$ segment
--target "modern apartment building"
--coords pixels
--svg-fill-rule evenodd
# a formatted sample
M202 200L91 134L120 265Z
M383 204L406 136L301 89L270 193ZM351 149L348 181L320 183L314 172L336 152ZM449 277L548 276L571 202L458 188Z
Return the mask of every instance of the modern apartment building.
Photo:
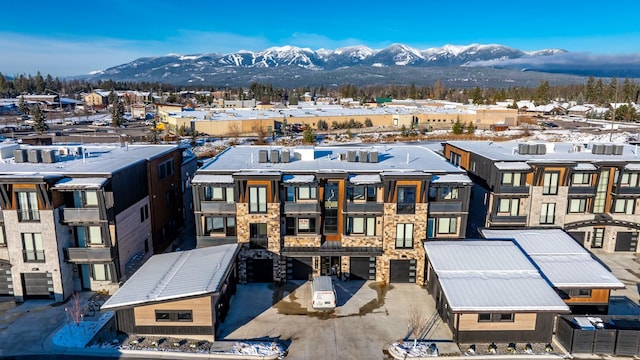
M18 301L33 298L50 298L63 302L73 291L105 289L112 292L150 256L165 249L181 224L182 193L180 189L181 180L182 150L176 145L121 145L99 146L85 145L29 146L17 144L0 144L0 265L0 295L14 296Z
M198 247L235 243L242 244L239 256L239 281L244 282L266 282L308 278L312 275L334 275L386 282L408 282L423 283L425 258L422 242L427 239L464 239L469 206L469 199L472 183L463 170L447 162L433 151L421 146L390 144L382 146L287 147L267 146L239 146L228 149L203 165L193 178L194 208Z
M587 248L600 248L606 252L638 252L639 215L640 211L640 159L637 147L623 144L599 143L534 143L471 141L452 141L444 143L443 154L448 161L467 170L474 183L471 199L472 214L469 219L468 235L473 238L480 227L523 227L528 226L561 227Z

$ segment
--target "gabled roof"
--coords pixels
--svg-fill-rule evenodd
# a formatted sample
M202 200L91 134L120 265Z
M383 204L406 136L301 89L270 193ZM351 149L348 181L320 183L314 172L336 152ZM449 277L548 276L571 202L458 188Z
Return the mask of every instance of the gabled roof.
M233 263L239 250L239 244L228 244L185 251L154 255L110 298L103 304L102 309L114 309L164 301L169 301L188 297L211 294L219 291L224 281L229 268Z
M469 240L465 241L428 241L423 244L430 263L437 276L452 312L511 312L520 311L543 312L568 312L568 307L547 282L532 263L512 241L496 241Z
M618 279L567 233L560 229L480 229L481 235L488 239L495 239L499 240L512 239L532 260L553 286L557 288L601 288L616 289L626 287Z

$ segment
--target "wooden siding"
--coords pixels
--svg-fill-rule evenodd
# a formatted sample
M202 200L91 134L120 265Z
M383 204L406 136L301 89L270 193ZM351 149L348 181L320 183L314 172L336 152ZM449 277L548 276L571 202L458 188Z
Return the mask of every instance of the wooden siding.
M458 328L461 331L476 331L505 330L535 330L537 315L536 313L514 313L514 321L510 322L478 322L478 313L471 313L469 314L460 314L460 318Z
M533 323L529 321L523 321L526 323L533 324L534 328L530 329L512 329L502 326L506 323L494 323L499 326L482 330L477 329L461 330L453 330L455 342L463 343L518 342L516 343L534 342L551 342L554 324L555 314L551 313L525 314L521 313L515 315L532 315L536 317ZM477 322L477 314L464 314L474 317ZM456 321L455 317L460 315L454 315L453 321Z
M210 295L196 298L162 303L134 308L135 326L200 326L213 326L212 299ZM191 310L193 321L189 322L182 321L178 322L165 321L157 322L155 318L155 310Z
M572 297L568 299L565 299L565 303L570 304L608 304L609 300L610 290L608 289L592 289L591 296L589 297Z
M448 143L444 145L443 153L447 161L451 161L451 156L450 156L452 152L458 154L460 157L460 162L459 166L466 170L470 170L470 153L455 147Z

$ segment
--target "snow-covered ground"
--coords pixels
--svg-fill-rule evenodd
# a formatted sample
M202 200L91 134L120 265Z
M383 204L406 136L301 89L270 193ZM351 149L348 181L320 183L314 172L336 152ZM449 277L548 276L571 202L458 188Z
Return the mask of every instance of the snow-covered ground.
M58 346L65 347L81 348L85 347L101 328L114 316L114 312L104 312L97 321L84 320L76 324L70 322L66 325L60 328L54 336L53 339L53 343Z

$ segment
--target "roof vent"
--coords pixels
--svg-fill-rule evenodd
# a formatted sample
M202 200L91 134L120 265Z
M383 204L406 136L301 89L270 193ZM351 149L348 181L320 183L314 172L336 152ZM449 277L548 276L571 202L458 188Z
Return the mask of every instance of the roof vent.
M284 163L289 163L290 161L290 151L288 150L283 150L281 153L281 161Z
M271 150L270 155L271 164L272 163L278 163L280 159L279 160L280 155L278 150Z
M47 150L42 150L42 161L45 163L55 163L56 161L56 151L52 149L45 149Z
M347 161L350 162L355 162L356 160L356 154L355 150L348 150L347 155Z
M16 149L18 150L14 150L14 161L17 163L23 163L28 161L28 157L27 150L25 149Z
M28 161L31 163L38 163L42 162L42 157L41 150L37 149L31 149L29 150L28 151Z
M367 151L361 150L358 153L359 162L364 163L368 162L368 155Z
M369 161L372 163L378 163L378 151L371 151L369 154Z

